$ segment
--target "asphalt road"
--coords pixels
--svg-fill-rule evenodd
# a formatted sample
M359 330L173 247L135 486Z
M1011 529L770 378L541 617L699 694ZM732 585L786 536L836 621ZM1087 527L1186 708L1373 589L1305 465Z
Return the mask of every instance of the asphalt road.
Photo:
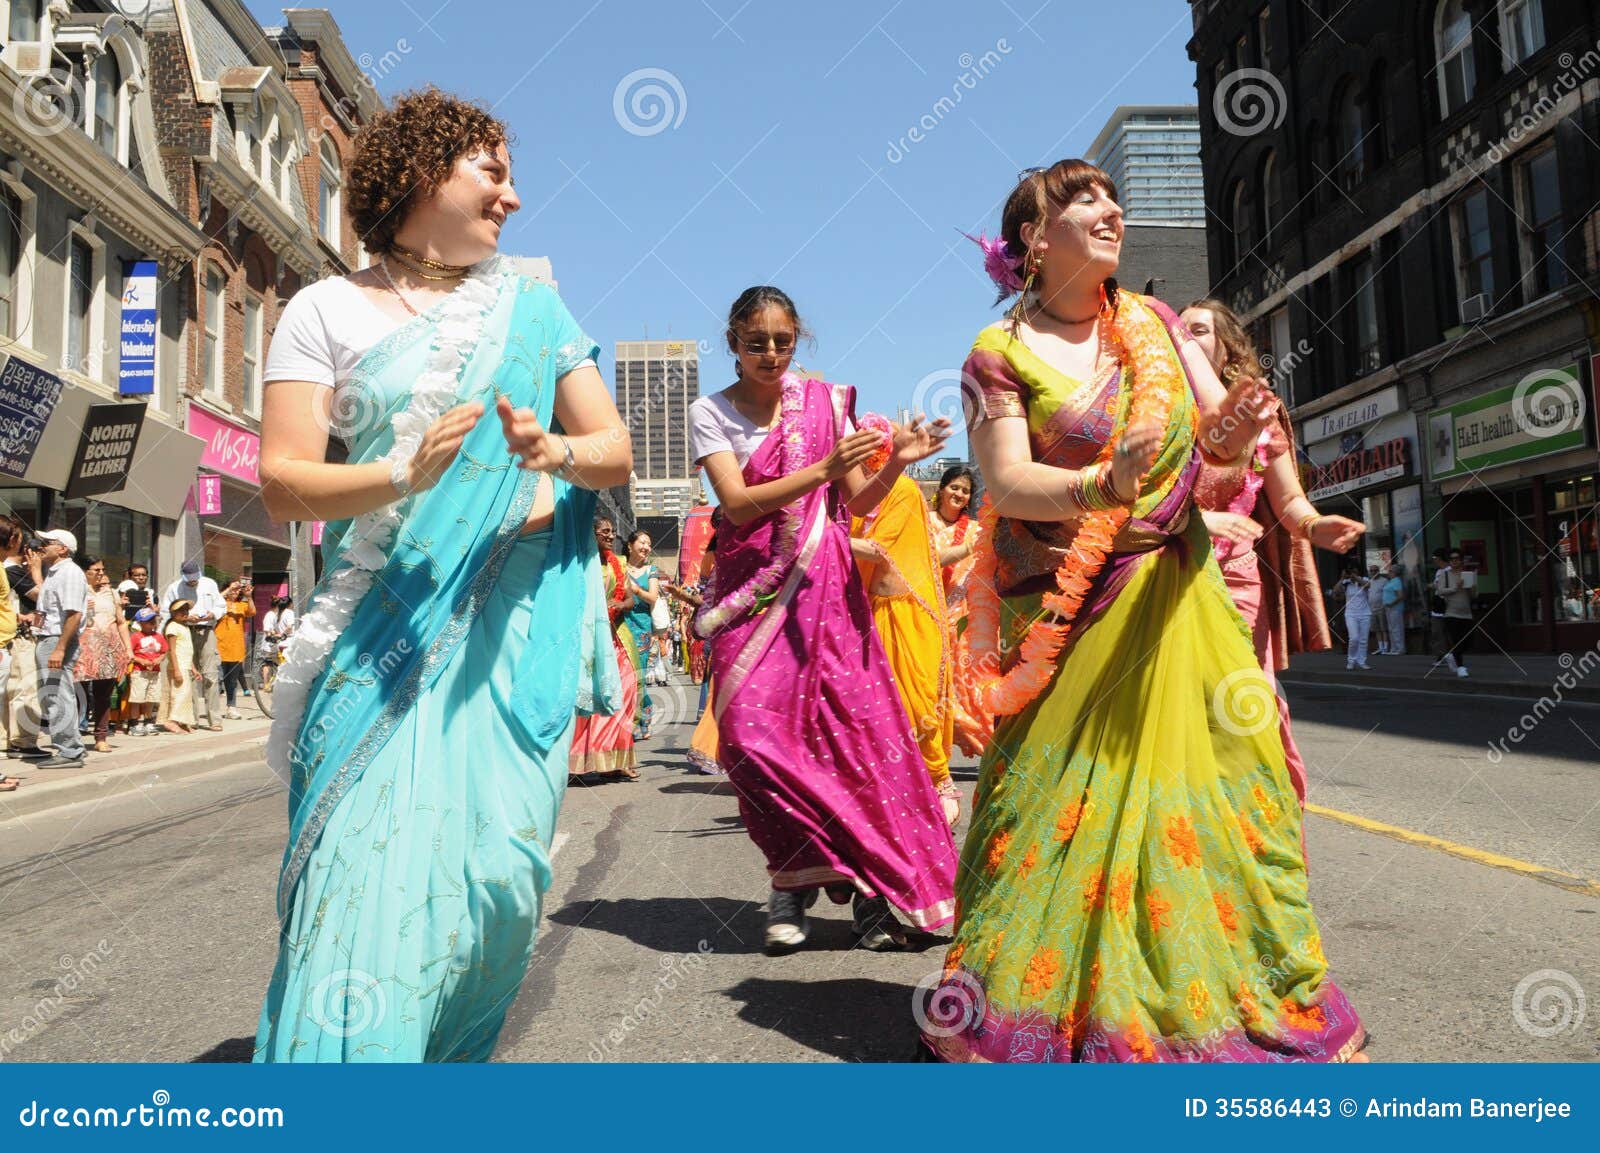
M1311 801L1340 815L1307 817L1313 895L1333 971L1372 1029L1374 1061L1593 1061L1600 1053L1600 901L1600 707L1564 707L1536 722L1524 740L1496 759L1488 750L1527 710L1511 702L1298 686L1290 691L1297 732L1312 775ZM908 1059L914 1050L913 989L940 970L940 942L901 955L874 955L851 948L847 910L819 904L821 919L806 950L780 959L761 953L765 875L727 784L684 769L693 693L686 685L665 695L678 719L647 746L643 781L571 791L564 809L538 952L503 1034L498 1060L873 1061ZM284 796L258 761L0 825L0 960L9 979L0 1001L0 1060L245 1060L276 949L272 894L285 831ZM1425 844L1349 822L1371 820L1433 838ZM963 761L956 774L970 794L973 766Z

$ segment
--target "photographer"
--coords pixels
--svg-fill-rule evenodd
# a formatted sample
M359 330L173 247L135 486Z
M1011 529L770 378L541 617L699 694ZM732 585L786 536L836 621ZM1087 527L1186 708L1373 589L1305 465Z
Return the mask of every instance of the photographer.
M4 559L4 574L9 586L8 606L15 612L16 632L8 648L9 672L2 683L5 699L3 718L7 736L7 758L15 760L44 759L48 754L38 746L41 725L35 650L32 628L38 589L31 573L32 557L44 546L42 542L13 517L0 519L0 532L9 536Z
M247 654L246 634L249 620L257 614L253 600L253 586L247 578L239 578L229 583L222 591L222 597L226 605L226 614L216 623L215 632L217 651L221 668L222 685L226 695L227 710L224 715L227 719L243 719L236 707L238 692L244 682Z

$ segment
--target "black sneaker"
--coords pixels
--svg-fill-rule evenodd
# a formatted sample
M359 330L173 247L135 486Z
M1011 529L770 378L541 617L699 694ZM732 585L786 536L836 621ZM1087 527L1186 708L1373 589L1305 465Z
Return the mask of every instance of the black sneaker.
M35 760L47 758L50 754L46 750L35 747L7 751L6 756L10 759L18 759Z
M776 954L792 951L802 946L809 935L809 920L805 911L817 898L817 890L803 892L773 889L770 894L764 944L769 953Z
M36 762L35 767L39 769L62 769L83 767L86 759L82 756L75 758L60 756L52 756L45 760Z
M858 946L873 951L892 951L903 949L907 944L907 937L895 919L885 898L880 896L869 898L857 893L852 902L853 917L852 929L859 939Z

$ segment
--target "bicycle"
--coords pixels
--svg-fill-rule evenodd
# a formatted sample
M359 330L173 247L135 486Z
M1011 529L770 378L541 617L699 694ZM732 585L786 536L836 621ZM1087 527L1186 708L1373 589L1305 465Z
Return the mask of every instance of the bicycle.
M247 662L245 674L245 682L251 696L264 716L270 719L274 717L273 694L276 665L282 663L282 657L280 653L275 659L257 659Z

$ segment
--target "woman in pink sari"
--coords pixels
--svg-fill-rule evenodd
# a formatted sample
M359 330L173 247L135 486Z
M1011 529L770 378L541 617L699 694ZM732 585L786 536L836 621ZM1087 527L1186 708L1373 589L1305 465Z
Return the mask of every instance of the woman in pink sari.
M1251 630L1258 660L1276 692L1281 735L1291 781L1302 806L1307 798L1307 771L1290 729L1288 706L1274 673L1287 668L1290 654L1331 648L1322 594L1312 553L1312 545L1346 554L1365 530L1364 524L1342 516L1319 514L1303 490L1296 469L1292 428L1281 400L1277 400L1276 418L1262 433L1247 458L1224 465L1205 461L1195 484L1195 500L1202 514L1229 592ZM1203 298L1185 309L1181 318L1223 383L1230 386L1241 376L1267 377L1267 372L1237 317L1221 302Z
M692 447L718 498L723 516L711 593L696 618L696 632L711 639L718 760L737 790L745 826L766 857L772 885L765 942L773 952L798 948L807 937L806 909L823 887L837 903L853 898L853 927L863 948L882 950L904 946L905 937L889 907L918 929L932 929L953 919L954 841L895 689L863 585L856 576L849 543L850 516L871 512L908 464L935 454L948 436L948 421L897 426L886 454L883 433L853 427L854 390L788 371L802 327L791 299L775 287L759 286L743 292L731 310L727 335L740 375L734 386L697 400L691 408ZM883 454L889 459L869 478L862 465Z

